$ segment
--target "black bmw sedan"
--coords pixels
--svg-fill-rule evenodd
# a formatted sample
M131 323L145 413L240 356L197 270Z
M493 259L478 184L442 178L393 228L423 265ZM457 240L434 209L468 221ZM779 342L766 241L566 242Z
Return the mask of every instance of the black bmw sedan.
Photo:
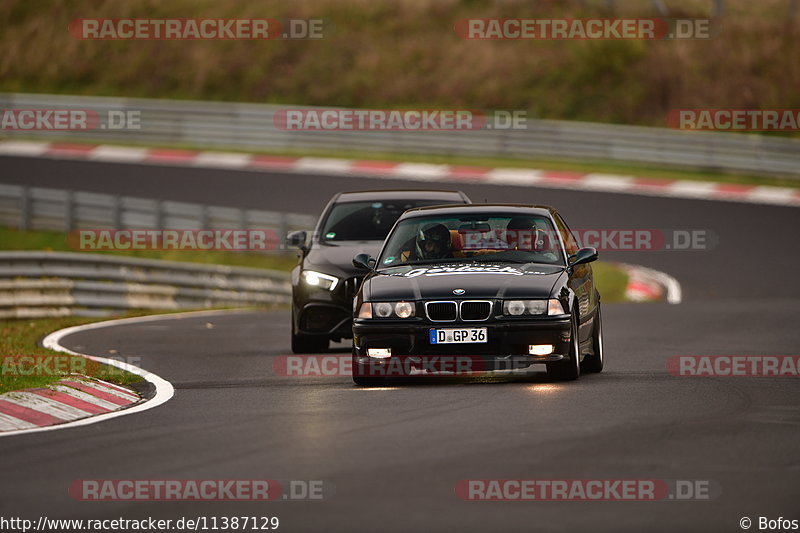
M353 380L360 385L373 385L391 377L422 374L469 373L505 370L526 372L532 365L545 363L548 375L559 380L576 379L581 372L600 372L603 367L603 344L600 302L589 263L598 258L594 248L579 249L569 227L554 208L547 206L498 205L474 204L417 208L402 214L375 260L366 253L357 255L352 262L368 273L356 297L353 326Z
M354 296L365 273L352 265L353 255L358 252L377 253L387 234L404 211L417 207L444 204L466 204L471 202L463 192L434 190L373 190L336 193L325 208L310 239L305 231L292 232L287 237L288 244L301 250L300 262L292 271L292 349L294 353L309 353L325 351L331 342L352 337L351 322Z

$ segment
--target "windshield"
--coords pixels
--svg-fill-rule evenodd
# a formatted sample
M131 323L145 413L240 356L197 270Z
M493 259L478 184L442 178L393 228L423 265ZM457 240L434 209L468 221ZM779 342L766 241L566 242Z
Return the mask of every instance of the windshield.
M383 241L397 220L404 211L414 208L441 204L441 201L429 200L393 200L387 201L353 202L335 204L329 213L322 227L320 238L321 242L342 241Z
M385 267L442 262L486 262L539 263L563 265L564 259L560 241L548 216L528 215L484 214L446 217L412 217L401 222L389 238L378 260L378 267Z

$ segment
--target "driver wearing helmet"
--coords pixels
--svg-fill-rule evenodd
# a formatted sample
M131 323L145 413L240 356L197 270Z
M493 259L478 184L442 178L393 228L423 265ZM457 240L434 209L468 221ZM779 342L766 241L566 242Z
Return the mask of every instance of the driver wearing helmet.
M401 256L403 262L411 260L420 260L443 259L452 258L452 249L450 232L444 224L434 223L418 230L410 250L405 251Z

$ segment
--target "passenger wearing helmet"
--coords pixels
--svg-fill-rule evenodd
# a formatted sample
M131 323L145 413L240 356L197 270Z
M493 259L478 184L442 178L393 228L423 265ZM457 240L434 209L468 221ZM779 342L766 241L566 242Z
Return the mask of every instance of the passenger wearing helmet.
M515 217L510 219L506 226L505 240L509 249L533 251L536 243L538 231L534 222L530 217Z
M541 254L543 259L547 261L558 261L558 256L555 250L550 246L547 232L538 228L532 218L528 217L514 217L509 220L506 227L506 241L508 249L529 251Z

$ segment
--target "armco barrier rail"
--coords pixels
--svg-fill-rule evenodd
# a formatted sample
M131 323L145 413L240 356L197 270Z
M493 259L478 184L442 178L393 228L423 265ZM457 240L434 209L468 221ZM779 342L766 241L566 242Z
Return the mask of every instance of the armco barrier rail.
M141 128L120 130L105 129L75 132L59 131L2 131L3 135L76 140L96 140L126 143L173 143L204 147L275 151L338 150L450 155L476 155L496 157L608 160L669 166L800 177L800 140L761 135L729 133L688 132L659 128L529 119L527 130L496 130L436 132L368 131L285 131L274 126L273 117L280 109L296 109L300 107L235 103L0 93L0 109L92 109L102 113L108 110L140 111Z
M122 257L107 255L61 252L15 252L0 252L0 318L23 318L53 316L103 316L130 309L157 310L222 307L244 307L283 304L290 302L291 291L287 273L260 269L196 264Z
M302 214L252 210L122 196L47 188L0 184L0 226L15 227L25 230L40 230L69 231L77 228L90 229L244 229L274 230L278 245L282 247L285 235L288 231L314 228L315 217Z

